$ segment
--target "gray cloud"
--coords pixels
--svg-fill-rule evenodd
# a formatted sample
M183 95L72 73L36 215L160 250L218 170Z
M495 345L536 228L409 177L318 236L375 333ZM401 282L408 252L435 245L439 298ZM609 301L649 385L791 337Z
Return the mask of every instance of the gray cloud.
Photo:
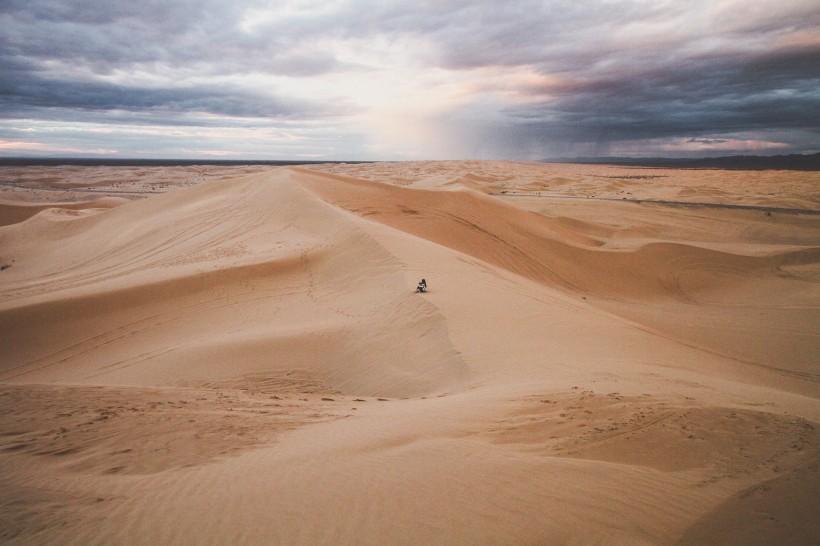
M335 41L412 38L426 45L416 55L421 65L463 75L481 69L524 70L544 80L512 83L507 91L524 100L491 109L479 99L440 119L467 135L479 153L534 156L593 150L607 151L623 143L675 138L701 145L724 145L732 139L778 139L797 150L820 148L820 46L811 38L820 24L820 12L812 0L773 0L753 9L738 1L579 2L571 0L505 2L453 0L435 2L359 1L286 11L286 6L259 0L228 2L220 0L133 1L119 0L5 0L0 8L0 116L7 119L25 118L168 125L238 125L332 118L355 110L344 98L325 105L240 83L236 77L263 74L312 79L368 68L346 64L329 44ZM164 75L151 85L121 75L137 73ZM280 6L281 17L254 16L255 9ZM210 84L185 83L185 76ZM173 73L182 74L180 81L168 80Z
M246 90L224 86L196 86L155 88L117 85L101 82L74 81L43 78L35 74L22 72L24 77L5 78L0 81L0 116L28 115L41 109L74 109L94 111L122 110L136 112L198 112L236 117L270 118L320 116L336 115L343 110L296 99L278 99ZM54 115L52 111L43 113L50 116Z
M295 35L295 27L273 29L268 26L256 32L244 32L239 29L249 9L266 6L266 2L250 0L236 3L213 0L140 1L120 0L68 2L57 0L35 0L23 2L12 0L0 8L4 31L0 39L0 46L7 53L27 59L33 66L42 68L45 62L67 62L97 74L107 74L114 70L158 64L173 68L186 67L200 72L221 74L259 71L287 75L315 75L329 72L344 65L328 52L301 48L311 37Z
M746 59L731 56L727 58L690 59L673 67L645 70L635 67L595 79L572 80L525 91L533 95L549 97L541 103L508 110L509 115L525 124L538 124L548 131L581 141L623 140L738 132L753 130L789 128L820 132L820 46L774 51Z

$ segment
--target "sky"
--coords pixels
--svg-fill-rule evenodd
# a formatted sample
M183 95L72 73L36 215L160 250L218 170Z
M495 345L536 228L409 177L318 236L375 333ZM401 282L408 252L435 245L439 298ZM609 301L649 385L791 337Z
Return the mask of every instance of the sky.
M325 160L528 159L587 156L699 156L820 152L820 4L815 0L657 0L432 1L82 0L1 0L0 5L0 156L51 156Z

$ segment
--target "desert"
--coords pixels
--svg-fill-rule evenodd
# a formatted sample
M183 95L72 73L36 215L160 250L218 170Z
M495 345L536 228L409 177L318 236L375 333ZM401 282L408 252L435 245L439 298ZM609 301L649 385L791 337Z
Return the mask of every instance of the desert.
M0 543L9 544L809 544L820 541L820 473L820 172L681 169L504 161L409 161L289 166L181 166L177 167L3 166L0 178ZM427 293L413 292L420 277L430 284Z

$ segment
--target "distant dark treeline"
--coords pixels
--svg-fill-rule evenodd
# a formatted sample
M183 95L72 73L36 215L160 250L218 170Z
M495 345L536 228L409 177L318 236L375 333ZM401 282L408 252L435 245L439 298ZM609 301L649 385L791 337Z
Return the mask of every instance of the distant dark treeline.
M207 159L180 159L100 158L41 158L19 157L0 158L0 165L11 166L58 166L62 165L81 166L197 166L201 165L230 166L265 165L278 166L335 163L342 163L338 161L306 161L284 160L229 160ZM344 163L369 163L364 161L344 161Z
M701 169L708 168L746 170L792 170L815 171L820 170L820 153L802 155L750 156L743 155L701 158L627 158L621 157L567 158L544 160L546 162L596 164L608 164L628 166L684 168Z

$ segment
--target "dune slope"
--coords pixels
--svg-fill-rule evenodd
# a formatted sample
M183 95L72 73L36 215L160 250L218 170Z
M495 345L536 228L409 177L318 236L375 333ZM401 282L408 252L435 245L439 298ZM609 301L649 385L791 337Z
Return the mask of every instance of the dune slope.
M80 543L85 544L644 544L745 543L750 535L733 532L743 520L769 514L752 528L781 545L815 540L817 531L807 519L819 501L804 485L814 481L820 444L817 364L820 243L813 224L761 228L751 221L734 235L686 219L648 206L635 211L635 225L616 229L598 203L587 203L558 217L477 189L510 181L463 172L458 176L433 173L416 185L412 173L394 172L395 185L308 169L284 168L220 179L104 209L92 203L74 205L79 214L63 214L55 207L12 218L0 230L0 254L11 266L0 272L0 477L0 542L14 544ZM747 220L719 212L697 212L736 226ZM431 283L428 294L412 293L420 276Z

